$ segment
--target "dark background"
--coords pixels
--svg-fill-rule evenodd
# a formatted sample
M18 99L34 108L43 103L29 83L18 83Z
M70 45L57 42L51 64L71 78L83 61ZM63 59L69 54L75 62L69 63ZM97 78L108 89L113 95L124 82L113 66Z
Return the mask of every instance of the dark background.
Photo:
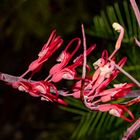
M60 36L61 35L64 40L65 44L73 38L78 36L81 37L81 23L84 23L86 29L90 29L92 26L92 20L94 16L99 14L101 9L103 10L108 5L112 5L116 0L0 0L0 71L6 73L19 76L26 70L28 66L33 60L37 58L37 54L43 45L47 40L51 31L55 28ZM54 140L64 140L70 138L78 123L78 121L75 121L75 114L67 112L60 109L58 104L54 104L42 101L38 98L34 98L26 94L27 93L20 92L1 82L0 87L0 140L49 140L47 139ZM40 74L37 74L36 79L40 79L45 76L48 71L49 66L55 62L55 54L43 69ZM96 43L101 47L108 42L98 38L87 35L88 41L91 44ZM120 4L121 6L121 1L118 1Z

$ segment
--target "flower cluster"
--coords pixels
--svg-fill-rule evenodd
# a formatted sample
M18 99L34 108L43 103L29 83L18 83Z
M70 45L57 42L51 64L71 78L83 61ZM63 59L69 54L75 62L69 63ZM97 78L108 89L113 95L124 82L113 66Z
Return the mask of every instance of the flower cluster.
M81 39L79 38L78 37L71 40L63 51L57 59L56 61L59 62L56 64L50 69L49 74L44 80L38 81L34 81L31 79L35 73L39 71L42 67L43 63L47 61L56 50L61 46L62 46L63 40L61 37L56 35L56 31L54 30L53 30L47 42L43 47L41 51L39 52L38 57L38 58L31 63L26 71L19 77L18 81L14 82L11 83L13 87L13 88L17 88L19 90L30 94L31 96L36 97L41 97L41 100L44 100L52 102L57 102L64 105L66 105L68 104L59 97L59 92L56 86L55 87L55 83L57 83L63 79L71 80L80 79L77 76L76 68L79 66L82 66L83 56L82 54L76 58L73 62L73 64L69 65L68 64L70 60L75 54L77 52L81 45ZM90 54L95 47L95 45L93 45L86 51L87 55ZM30 72L32 72L31 75L28 79L29 80L22 79ZM87 64L87 68L89 69L89 67Z
M71 40L56 60L57 62L50 70L47 77L40 81L33 81L32 76L42 68L43 63L47 61L55 51L61 47L63 43L63 39L59 36L56 35L55 29L51 34L47 42L39 53L37 59L30 64L27 71L20 76L16 82L12 82L12 86L17 89L21 91L26 92L35 97L41 97L42 100L53 102L57 102L64 105L68 105L61 97L71 96L75 98L80 99L87 108L97 111L108 112L113 115L124 119L129 122L133 121L134 117L130 110L128 110L126 105L122 104L116 104L110 102L116 100L125 96L129 93L134 84L130 83L123 83L115 84L113 88L108 89L107 86L116 78L120 71L116 67L116 65L121 68L122 68L126 61L126 57L122 58L117 64L115 53L119 50L124 34L124 30L122 26L117 23L113 23L113 27L116 31L120 33L117 41L115 47L115 49L111 55L108 54L107 50L103 50L101 57L95 62L93 64L95 71L91 77L87 76L83 79L77 75L76 67L83 66L83 62L86 56L87 56L95 49L96 45L91 45L84 53L87 55L82 54L74 59L73 58L81 45L81 39L77 37ZM71 91L61 89L61 96L59 91L56 86L56 83L60 82L63 79L70 80L74 80L75 83ZM31 71L31 75L28 80L22 79ZM85 66L86 70L91 71L87 63ZM74 63L71 64L69 63L72 58ZM126 113L129 115L128 119L125 115Z
M47 42L38 54L38 58L31 63L26 71L19 77L0 72L0 81L3 81L20 91L25 92L34 97L39 97L43 100L51 102L56 102L63 105L67 106L69 104L62 99L66 97L70 96L76 99L81 99L81 100L85 107L93 111L109 112L110 114L123 119L131 123L134 119L132 112L128 108L128 107L139 102L140 102L140 90L136 90L130 91L135 86L140 87L140 83L133 77L128 73L122 69L122 68L126 62L127 58L123 57L118 63L116 58L116 54L120 48L123 39L124 33L124 28L117 23L113 23L113 27L119 34L115 47L114 51L109 55L106 49L103 51L101 57L96 62L92 63L95 70L96 71L92 72L88 64L86 63L87 61L86 57L96 48L96 44L92 45L87 49L86 44L86 39L83 25L82 24L83 44L83 54L79 55L78 57L74 58L78 50L80 49L82 40L78 37L71 40L56 60L58 62L50 68L49 73L45 78L39 81L34 81L32 78L35 73L40 71L43 65L52 55L55 52L62 46L63 42L62 38L56 34L56 30L53 30ZM135 132L140 128L140 117L133 125L128 128L123 137L122 140L126 140L130 139ZM114 84L112 88L109 88L109 84L117 77L121 71L126 77L130 79L133 83L122 83ZM58 89L57 85L62 79L67 80L73 80L74 85L70 91L64 87ZM140 28L140 12L136 3L135 0L130 0L133 9L138 22ZM118 103L117 100L126 97L134 98L126 102ZM82 76L79 76L77 72L77 67L83 67L82 72ZM134 38L136 44L140 47L140 41L136 38ZM30 77L27 79L24 77L30 74L31 73ZM94 74L89 76L89 72Z

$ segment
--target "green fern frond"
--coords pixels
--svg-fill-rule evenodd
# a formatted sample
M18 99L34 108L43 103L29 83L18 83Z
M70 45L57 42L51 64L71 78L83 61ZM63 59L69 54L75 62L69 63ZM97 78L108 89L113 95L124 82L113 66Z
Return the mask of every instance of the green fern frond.
M118 3L116 3L112 6L107 6L106 10L102 10L100 13L100 16L95 16L93 19L93 27L91 31L87 31L90 35L95 36L101 38L105 38L111 40L115 40L117 37L114 32L112 27L112 23L115 22L117 22L121 24L125 29L125 35L123 41L123 42L127 43L131 43L132 45L132 39L134 36L138 38L140 38L140 30L138 25L133 11L130 5L126 0L122 2L122 7L120 7Z
M78 116L78 120L79 124L76 127L71 138L73 139L77 139L81 140L82 138L83 140L86 138L84 137L89 137L93 135L93 133L96 133L95 138L96 136L98 140L101 135L101 134L109 132L111 127L113 123L115 123L117 128L119 123L124 121L116 118L117 117L111 116L107 113L98 112L92 111L88 109L82 104L80 100L78 100L74 99L70 97L65 100L69 103L69 106L66 107L62 106L60 108L66 111L71 112L77 115ZM109 134L111 133L107 133Z

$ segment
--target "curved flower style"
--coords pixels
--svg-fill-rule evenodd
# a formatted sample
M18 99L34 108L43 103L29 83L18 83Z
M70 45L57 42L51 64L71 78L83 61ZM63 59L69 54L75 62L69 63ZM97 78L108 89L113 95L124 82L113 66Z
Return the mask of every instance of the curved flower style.
M134 121L134 117L130 110L127 109L124 105L116 104L101 104L103 105L99 105L96 107L91 107L91 109L96 110L103 112L104 112L108 111L109 113L110 114L114 116L119 117L129 122L130 122ZM125 115L125 113L129 113L128 114L130 118L127 118Z
M47 42L43 47L41 51L40 51L38 55L38 59L37 59L30 64L27 71L19 77L22 78L27 74L27 73L31 71L33 72L31 76L32 77L34 73L40 70L42 66L43 63L48 60L49 57L62 45L63 41L63 40L60 36L56 36L56 30L53 30Z
M71 58L72 58L79 48L81 44L81 42L80 38L75 38L71 40L68 44L64 50L60 55L57 60L57 61L61 63L55 65L51 68L49 74L50 72L49 77L53 77L51 79L51 81L55 82L59 82L62 78L62 77L64 74L64 72L62 72L63 68L68 64ZM77 42L76 48L72 46L74 45L71 44L75 43L76 40ZM70 48L73 47L74 51L73 49L72 53L68 52L70 51L69 47ZM69 75L70 79L71 79L71 78ZM47 77L46 80L48 79ZM69 51L68 50L69 48Z
M52 84L50 82L44 81L33 82L25 81L18 81L20 82L16 82L12 83L13 88L16 88L21 91L29 93L31 96L36 97L41 97L41 100L44 100L53 102L57 102L64 105L67 105L67 103L63 101L64 100L58 98L59 95L58 92L57 88ZM53 88L54 93L51 93L51 91Z
M115 116L117 116L124 119L129 122L133 121L134 119L134 117L131 112L126 107L126 105L114 104L103 104L101 103L108 102L109 102L113 100L116 100L125 96L129 93L134 84L130 83L126 83L116 84L115 83L114 88L108 89L105 88L116 78L119 73L119 71L114 64L115 64L116 59L115 56L116 53L119 49L121 45L122 40L124 35L124 28L117 23L113 23L113 28L119 32L120 32L120 34L115 46L115 50L113 52L110 56L108 56L108 52L105 50L104 50L100 59L93 63L93 65L95 69L95 71L91 79L86 78L84 79L85 83L84 82L84 87L83 91L81 91L81 87L82 81L80 80L77 82L73 88L73 92L71 93L67 93L69 92L64 93L63 96L72 96L75 98L82 98L84 105L88 108L92 110L105 111L109 111L109 113ZM117 66L121 68L122 68L126 61L126 57L124 57L118 62ZM131 119L125 117L124 114L126 112L130 115Z
M97 95L93 97L95 98L99 98L99 102L107 102L113 100L117 100L117 99L125 96L129 93L131 89L134 85L135 84L132 84L128 83L130 84L125 83L123 84L116 84L115 83L114 88L109 88L111 89L104 90Z
M77 80L81 78L77 77L77 73L75 69L80 66L82 65L83 59L83 55L81 55L77 57L73 62L74 63L68 66L63 68L62 69L62 66L60 71L60 67L58 68L55 67L55 66L60 66L59 64L56 65L51 69L50 72L52 74L52 78L51 81L56 82L58 82L63 79L72 80L77 79ZM94 45L90 47L86 52L87 52L86 54L88 55L95 49L96 45ZM87 66L88 71L90 71L90 69L88 65ZM53 75L51 70L54 70L53 73L54 71Z

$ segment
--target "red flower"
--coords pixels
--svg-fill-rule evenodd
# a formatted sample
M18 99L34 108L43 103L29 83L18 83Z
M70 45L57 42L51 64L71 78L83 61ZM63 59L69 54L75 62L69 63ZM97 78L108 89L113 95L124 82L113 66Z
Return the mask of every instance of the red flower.
M76 79L81 79L76 76L77 74L76 70L75 70L78 66L82 65L83 59L83 54L82 54L73 61L74 62L73 64L66 67L65 68L66 64L66 63L61 62L61 63L54 66L50 71L51 75L52 75L52 79L50 79L54 82L58 82L63 79L71 80ZM91 46L87 51L86 54L88 55L93 51L96 46L97 45L95 45ZM87 68L90 72L90 69L88 65L87 64ZM67 62L69 61L67 58ZM64 61L64 60L65 59L61 60ZM65 60L66 62L66 59Z
M31 76L41 68L43 63L48 60L49 57L62 45L63 41L61 37L60 36L56 36L56 35L55 31L56 33L55 29L51 34L47 42L43 47L41 51L40 51L38 55L38 59L37 59L30 64L27 71L19 77L23 78L28 72L32 71L33 72Z
M60 98L59 99L59 95L66 96L72 96L75 98L81 98L85 106L89 109L104 112L108 112L113 115L122 118L127 121L130 122L134 120L134 115L125 107L131 105L128 101L125 105L119 104L103 104L106 102L111 102L112 100L116 100L125 96L129 93L131 89L134 85L130 83L116 84L113 88L107 89L106 88L117 76L121 70L126 61L126 57L122 58L116 65L116 60L115 53L119 50L124 34L124 30L122 26L117 23L113 23L113 28L119 32L120 34L116 43L115 48L112 54L108 57L108 51L104 50L100 59L93 63L95 70L94 74L90 78L84 74L86 74L86 67L89 73L91 68L86 64L86 56L92 52L96 46L96 45L91 46L90 48L86 50L85 37L83 38L84 54L82 54L75 59L71 65L67 65L71 59L79 49L82 41L78 37L71 40L66 47L59 56L57 60L58 63L53 66L49 72L49 76L45 80L36 82L29 80L21 80L28 72L32 72L31 78L33 74L39 70L44 62L47 61L50 56L62 45L63 41L61 37L56 35L55 29L51 34L47 42L39 53L38 58L30 64L28 70L22 75L20 77L19 81L12 83L13 87L28 93L32 96L37 97L41 97L41 100L44 100L52 102L57 102L64 105L68 104ZM61 94L57 89L54 84L58 82L63 79L72 80L77 80L75 84L70 92L66 90L66 91L62 90ZM77 76L76 68L83 65L83 70L82 77ZM127 118L125 115L126 112L131 118ZM82 29L83 35L84 36L84 32ZM131 102L136 102L135 100Z
M57 89L54 85L49 82L45 81L32 82L26 81L21 81L13 83L12 82L12 86L15 88L17 88L21 91L29 93L32 96L37 97L41 97L41 100L51 101L52 102L56 102L60 103L64 105L67 105L67 103L63 101L64 100L58 98L59 94Z
M107 87L108 84L116 78L119 72L115 67L114 64L114 60L110 61L107 61L108 57L108 53L103 52L103 54L106 54L106 56L102 55L102 58L101 58L93 64L96 68L96 70L94 74L93 75L92 80L85 88L85 90L90 86L92 85L92 88L90 92L88 92L86 96L92 96L93 99L94 97L94 96L98 95L99 91L100 92ZM117 64L121 67L125 64L126 60L126 58L124 58Z
M103 105L99 105L97 106L98 110L104 112L108 111L109 113L110 114L114 116L119 117L129 122L130 122L134 121L134 117L131 111L127 109L124 105L116 104L101 104ZM125 113L129 113L127 114L131 117L129 118L128 119L125 115Z
M51 80L51 81L55 82L59 82L62 78L63 72L61 74L61 70L68 64L70 59L72 58L79 48L81 44L81 42L80 38L75 38L71 40L68 44L64 50L60 55L57 60L57 61L61 63L55 65L51 68L49 76L46 78L46 80L51 77L52 77ZM67 50L71 47L73 46L74 51L73 49L72 53L69 52L70 50L69 51ZM77 42L76 48L71 44L75 43L76 40Z
M94 97L98 98L97 97L99 98L100 97L99 101L100 100L102 102L107 102L111 100L114 100L115 98L115 100L119 98L123 97L128 94L131 89L134 85L135 84L132 84L128 83L130 84L125 83L123 84L116 84L115 83L114 88L109 88L111 89L104 90Z

